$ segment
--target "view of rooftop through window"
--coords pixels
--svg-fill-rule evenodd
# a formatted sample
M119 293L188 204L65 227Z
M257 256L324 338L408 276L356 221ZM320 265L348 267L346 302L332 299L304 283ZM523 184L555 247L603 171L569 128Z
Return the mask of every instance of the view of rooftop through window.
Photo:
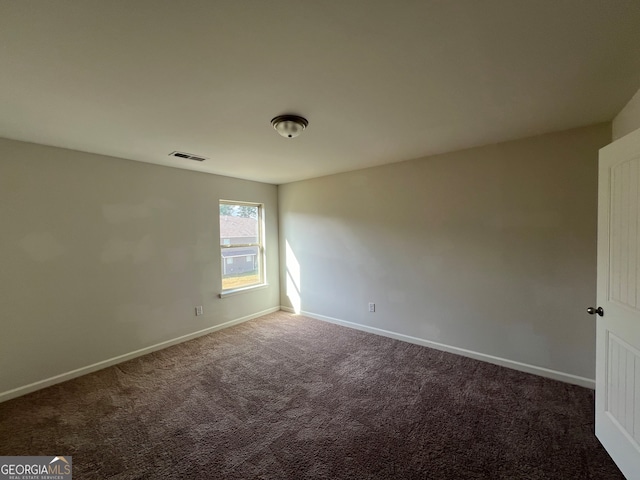
M258 204L251 204L235 202L221 201L219 214L220 220L220 239L222 274L222 292L263 284L263 246L261 222L262 218L262 206Z

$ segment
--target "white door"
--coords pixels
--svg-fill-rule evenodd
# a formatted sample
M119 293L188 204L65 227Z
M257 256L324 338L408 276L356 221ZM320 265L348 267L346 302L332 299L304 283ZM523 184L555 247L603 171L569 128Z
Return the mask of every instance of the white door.
M597 295L598 306L604 310L597 313L596 415L596 435L628 479L640 479L640 129L616 141L600 150L599 171Z

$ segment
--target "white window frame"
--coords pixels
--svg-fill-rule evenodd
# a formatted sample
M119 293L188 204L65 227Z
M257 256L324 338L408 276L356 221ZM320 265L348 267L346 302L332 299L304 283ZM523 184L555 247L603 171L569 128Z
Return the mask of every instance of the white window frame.
M253 243L228 243L220 244L221 271L221 288L220 299L226 296L266 287L266 268L264 214L264 204L240 201L226 200L220 199L218 207L218 222L220 222L220 215L219 211L221 205L233 205L257 207L258 211L258 235L257 242ZM223 280L225 263L223 259L229 257L223 257L222 253L226 249L239 247L258 247L257 261L258 265L259 279L258 283L243 287L228 289L224 289L222 281Z

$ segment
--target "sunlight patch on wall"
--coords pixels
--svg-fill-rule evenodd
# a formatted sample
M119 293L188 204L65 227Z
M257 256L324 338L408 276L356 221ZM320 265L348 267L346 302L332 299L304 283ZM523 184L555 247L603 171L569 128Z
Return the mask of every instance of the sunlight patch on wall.
M286 273L286 294L290 301L295 313L301 313L301 308L300 269L300 265L288 241L286 241L286 255L285 259Z

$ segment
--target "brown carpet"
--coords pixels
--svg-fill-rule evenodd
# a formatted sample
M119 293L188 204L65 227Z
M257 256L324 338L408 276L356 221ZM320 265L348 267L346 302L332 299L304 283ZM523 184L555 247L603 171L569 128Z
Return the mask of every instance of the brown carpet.
M624 479L593 435L594 395L592 391L446 353L294 315L279 312L0 404L0 455L73 455L74 479L534 479Z

